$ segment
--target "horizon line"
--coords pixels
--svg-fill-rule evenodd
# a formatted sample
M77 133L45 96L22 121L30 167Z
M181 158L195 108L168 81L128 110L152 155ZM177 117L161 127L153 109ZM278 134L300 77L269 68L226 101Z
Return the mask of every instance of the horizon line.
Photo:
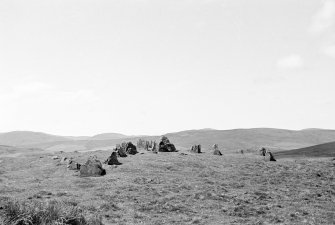
M51 132L47 132L30 130L14 130L10 131L0 132L0 136L2 134L18 132L23 132L40 133L54 136L69 137L92 137L103 134L116 134L123 135L129 137L150 136L161 136L170 134L175 133L177 133L189 131L206 131L204 130L211 131L209 130L216 131L223 131L242 130L263 129L271 129L282 130L293 131L314 130L333 130L335 129L323 128L313 128L293 129L282 128L264 127L254 127L250 128L238 128L224 129L208 128L192 129L182 130L178 131L166 132L162 134L150 134L152 135L146 134L128 134L116 132L107 132L97 133L93 135L69 135L55 134Z

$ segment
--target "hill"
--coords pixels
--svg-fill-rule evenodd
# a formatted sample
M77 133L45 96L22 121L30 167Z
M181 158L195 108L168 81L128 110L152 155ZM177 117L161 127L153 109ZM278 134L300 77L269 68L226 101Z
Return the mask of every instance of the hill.
M294 130L277 129L271 128L254 128L250 129L216 130L212 129L190 130L165 134L178 149L186 149L195 144L201 144L203 149L210 149L214 144L218 144L220 149L225 152L233 152L242 149L249 149L254 150L263 147L270 148L273 152L285 150L298 149L325 143L335 141L335 130L307 129L298 131ZM40 148L50 151L81 151L88 150L109 149L124 141L131 141L135 144L139 138L159 141L160 136L131 136L115 133L111 133L99 134L92 137L65 137L33 132L12 132L0 134L0 145L7 145Z
M271 149L275 151L280 150L286 150L306 147L333 141L335 141L335 130L323 130L319 129L307 130L299 130L301 131L268 128L254 128L252 129L217 130L192 130L166 134L177 146L189 147L195 144L201 144L206 149L211 147L215 142L218 146L227 151L231 151L241 149L257 149L263 146Z
M62 141L67 141L71 139L65 137L47 134L46 133L27 131L12 131L14 132L2 133L0 135L0 144L2 145L19 146L30 145L49 142Z
M92 140L105 140L118 139L127 138L128 136L123 134L117 133L102 133L104 134L99 134L94 136L89 139Z
M308 147L304 148L296 149L285 151L276 152L275 155L276 158L286 158L305 157L335 157L335 142L329 142L331 143L327 143Z

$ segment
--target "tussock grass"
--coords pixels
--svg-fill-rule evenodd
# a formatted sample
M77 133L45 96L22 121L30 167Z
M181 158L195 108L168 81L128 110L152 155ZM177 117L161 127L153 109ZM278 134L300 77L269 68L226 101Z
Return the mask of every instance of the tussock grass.
M7 198L1 201L0 206L0 224L3 225L102 225L101 219L96 217L92 217L87 219L84 215L82 209L66 203L65 202L55 201L44 202L34 201L19 201Z

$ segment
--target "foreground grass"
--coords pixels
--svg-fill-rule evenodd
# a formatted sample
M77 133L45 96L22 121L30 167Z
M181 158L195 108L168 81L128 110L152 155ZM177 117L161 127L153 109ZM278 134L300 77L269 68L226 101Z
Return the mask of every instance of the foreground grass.
M32 201L19 201L7 198L0 200L1 207L0 222L1 225L102 225L101 219L97 217L87 219L84 215L83 210L78 207L72 205L64 202L54 201L45 202L45 203L34 200Z
M266 162L260 157L250 154L240 155L236 154L219 156L214 156L209 153L197 154L164 153L154 154L145 151L145 153L118 159L124 164L116 167L104 165L108 174L102 177L86 178L79 177L77 172L67 170L66 165L60 164L58 160L52 160L50 155L37 155L24 158L12 158L2 159L0 166L0 196L17 198L20 202L16 207L30 213L29 208L25 209L25 204L36 204L38 211L28 215L45 215L37 212L43 212L57 201L51 208L59 209L57 214L44 218L56 218L58 225L61 218L72 218L72 214L79 221L86 221L71 224L89 224L92 215L99 215L103 224L229 224L335 224L335 172L334 161L327 159L300 159L292 160L284 159L277 162ZM85 162L89 155L96 155L102 161L107 158L110 152L102 152L86 153L63 153L58 155L73 158L81 163ZM0 209L0 214L4 218L12 218L5 213Z

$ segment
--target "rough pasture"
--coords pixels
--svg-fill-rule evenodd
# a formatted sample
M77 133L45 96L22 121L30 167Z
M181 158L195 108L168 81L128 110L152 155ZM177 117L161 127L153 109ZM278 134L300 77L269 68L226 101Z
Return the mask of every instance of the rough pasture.
M9 197L21 201L30 201L47 202L56 200L68 205L79 207L87 218L100 218L103 224L237 224L335 224L335 218L335 162L329 158L309 159L281 159L276 162L265 162L261 156L251 154L224 154L220 156L213 155L211 151L206 151L202 154L179 154L182 152L161 152L157 154L140 150L140 154L132 155L125 158L117 158L123 165L115 166L102 165L106 170L106 175L101 177L80 177L78 172L69 169L58 160L53 160L51 154L40 154L0 159L0 200ZM99 151L83 153L58 153L59 158L65 157L72 158L77 162L84 164L89 156L96 155L99 160L103 161L109 157L112 151Z

